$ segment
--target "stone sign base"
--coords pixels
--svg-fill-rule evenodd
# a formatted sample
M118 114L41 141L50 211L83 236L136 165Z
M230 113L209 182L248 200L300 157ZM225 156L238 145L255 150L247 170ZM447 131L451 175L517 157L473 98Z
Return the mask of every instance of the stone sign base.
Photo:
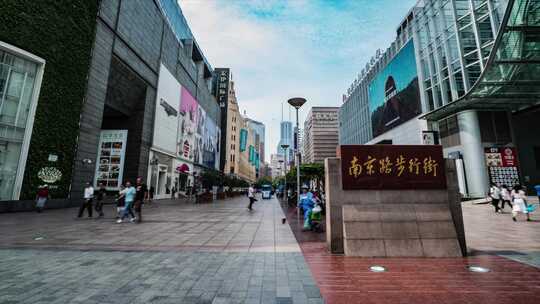
M450 180L455 171L452 161L447 161L448 189L442 190L354 190L346 191L342 190L341 169L341 160L337 158L326 159L327 235L327 242L332 253L344 253L349 256L374 257L457 257L466 254L462 217L457 190L454 182Z

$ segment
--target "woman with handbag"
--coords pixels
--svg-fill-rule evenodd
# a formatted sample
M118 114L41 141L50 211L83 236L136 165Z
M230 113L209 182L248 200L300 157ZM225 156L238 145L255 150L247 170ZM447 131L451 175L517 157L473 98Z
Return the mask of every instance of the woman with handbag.
M513 200L512 215L513 221L515 222L517 221L516 217L518 213L522 213L527 215L527 221L531 221L526 201L527 197L526 194L521 185L516 185L513 190L511 195Z

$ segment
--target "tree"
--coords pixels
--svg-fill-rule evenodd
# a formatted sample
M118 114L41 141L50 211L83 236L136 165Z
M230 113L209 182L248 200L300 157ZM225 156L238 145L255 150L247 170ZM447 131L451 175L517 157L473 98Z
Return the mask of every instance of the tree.
M310 163L308 164L302 164L300 167L300 174L301 184L305 184L309 183L314 182L318 190L322 189L324 184L324 178L325 174L324 165L317 163ZM293 167L287 175L287 183L288 187L292 187L292 189L296 189L296 183L297 179L296 172L296 167Z
M257 180L255 184L256 188L261 188L263 184L264 185L272 185L272 179L269 177L262 177Z

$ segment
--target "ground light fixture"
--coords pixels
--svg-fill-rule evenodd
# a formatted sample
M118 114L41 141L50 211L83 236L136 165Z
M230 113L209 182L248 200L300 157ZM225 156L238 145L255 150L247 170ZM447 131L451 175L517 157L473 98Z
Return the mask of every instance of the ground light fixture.
M382 272L386 272L387 270L387 268L383 266L377 265L372 265L374 266L370 266L369 269L372 272L378 273Z
M489 268L487 268L479 266L473 265L469 265L471 266L467 266L467 268L470 272L481 273L487 273L491 271Z

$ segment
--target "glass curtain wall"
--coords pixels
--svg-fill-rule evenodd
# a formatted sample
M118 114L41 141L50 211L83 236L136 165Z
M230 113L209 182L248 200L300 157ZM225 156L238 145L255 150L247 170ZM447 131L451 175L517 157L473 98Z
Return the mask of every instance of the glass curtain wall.
M38 67L36 63L26 60L4 51L0 50L0 200L10 200L14 198L14 194L15 182L19 166L21 165L21 156L22 146L26 130L28 126L28 121L34 89Z
M418 40L422 78L424 82L424 90L427 111L431 111L463 96L479 78L491 51L498 30L500 26L500 21L506 7L506 1L494 0L426 0L423 7L417 8L415 28Z

